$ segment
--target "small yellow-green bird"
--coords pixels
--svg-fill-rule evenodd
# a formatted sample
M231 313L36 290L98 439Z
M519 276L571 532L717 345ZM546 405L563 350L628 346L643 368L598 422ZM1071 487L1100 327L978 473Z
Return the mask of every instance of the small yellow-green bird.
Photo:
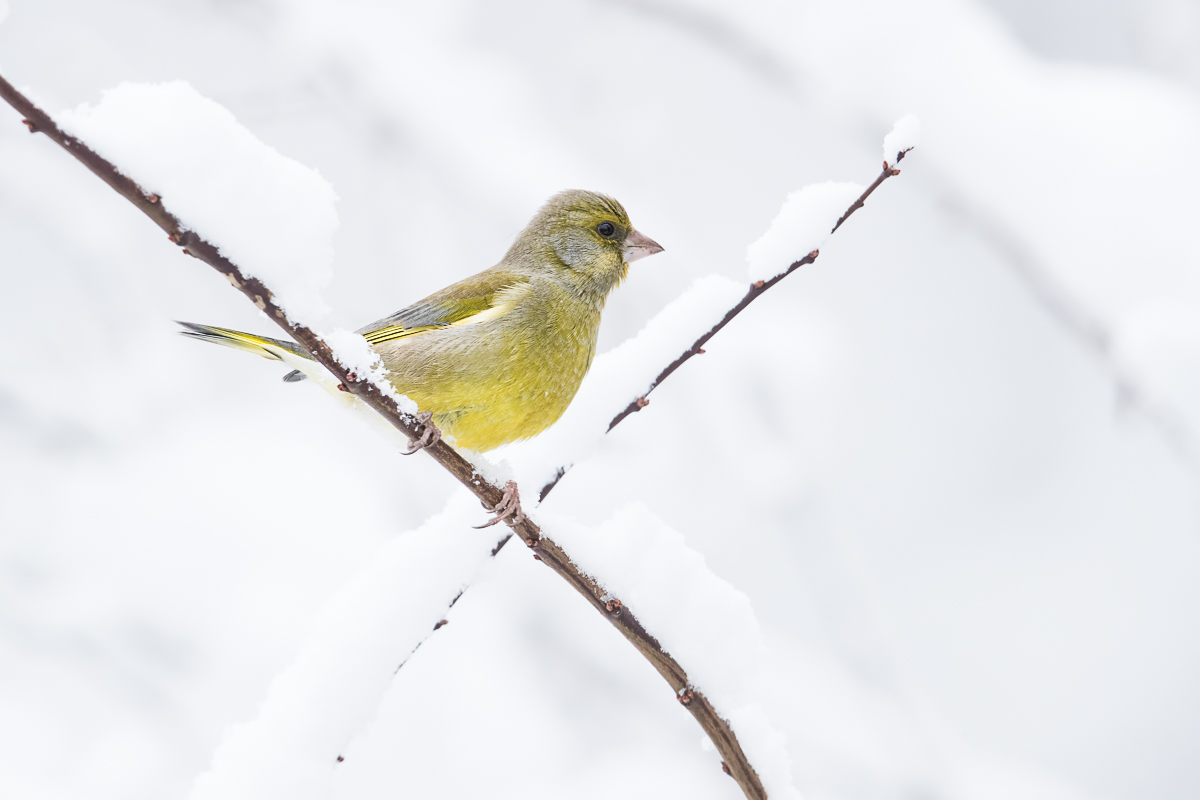
M589 191L564 191L551 198L537 213L498 264L359 330L380 357L395 390L411 398L455 444L480 453L539 433L559 419L575 395L593 360L602 310L611 291L626 277L630 263L663 250L656 242L634 229L623 207L613 198ZM183 323L187 336L236 348L300 367L283 378L289 382L322 372L305 349L294 343L211 326Z

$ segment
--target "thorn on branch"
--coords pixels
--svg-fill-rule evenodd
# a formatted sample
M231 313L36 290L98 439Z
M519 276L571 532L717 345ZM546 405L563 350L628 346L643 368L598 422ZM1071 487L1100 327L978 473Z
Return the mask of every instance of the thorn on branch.
M155 193L150 193L147 197L148 202L152 204L157 204L161 199L159 195Z
M808 258L814 261L818 258L820 253L819 249L815 249L808 254Z
M729 767L725 761L722 761L721 764L722 771L726 774L732 777L732 773Z
M621 600L615 598L606 602L605 607L606 611L616 617L620 617L622 606Z
M433 629L435 631L439 630L442 627L448 624L448 619L443 619L436 623Z
M192 255L190 251L186 248L184 248L181 252L185 255ZM265 307L260 305L260 309L261 308ZM261 298L260 301L258 302L261 302Z
M752 284L754 288L759 289L763 287L765 282L763 280L760 280L756 281Z
M344 383L339 382L337 386L338 390L342 392L347 392L349 391L347 387Z
M694 698L694 694L690 688L687 688L677 695L679 702L685 706L690 705Z
M533 556L534 559L538 561L543 561L542 557L539 555L535 553Z
M30 133L37 133L38 131L35 124L32 120L26 118L21 121L28 129Z
M639 409L643 408L649 405L649 401L646 397L642 396L636 400L636 404Z
M531 548L535 546L536 542L531 538L523 540L525 541L526 546Z
M703 348L699 348L696 352L698 353L696 354L705 354L706 350Z
M178 245L182 243L182 235L179 233L167 234L170 241L175 244Z

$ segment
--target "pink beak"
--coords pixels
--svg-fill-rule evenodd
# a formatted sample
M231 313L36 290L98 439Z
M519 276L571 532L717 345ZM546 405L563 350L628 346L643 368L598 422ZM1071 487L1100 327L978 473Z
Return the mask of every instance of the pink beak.
M624 259L628 264L640 259L664 251L663 247L648 237L636 230L631 230L624 241Z

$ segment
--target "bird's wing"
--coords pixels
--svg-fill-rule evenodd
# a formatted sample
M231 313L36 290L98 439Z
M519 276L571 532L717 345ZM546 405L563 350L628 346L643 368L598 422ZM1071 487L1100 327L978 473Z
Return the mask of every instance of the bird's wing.
M424 299L358 331L373 345L455 325L473 324L503 313L514 299L514 292L529 282L528 277L513 271L493 268L445 288Z

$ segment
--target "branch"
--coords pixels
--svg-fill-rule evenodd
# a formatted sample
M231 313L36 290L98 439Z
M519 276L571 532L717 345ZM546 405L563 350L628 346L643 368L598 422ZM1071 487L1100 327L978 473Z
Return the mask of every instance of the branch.
M814 263L820 252L815 250L793 263L786 270L767 281L760 281L752 284L743 298L725 314L723 318L659 373L642 395L634 399L610 421L606 432L610 431L626 418L648 406L647 397L657 386L691 358L704 352L703 346L755 300L800 267ZM831 229L831 234L837 231L854 212L863 207L870 195L889 178L899 174L900 170L895 166L884 162L882 170L876 178L848 208ZM539 499L544 500L569 469L569 464L557 469L555 477L540 490ZM902 160L909 150L905 150L897 154L896 163Z
M645 398L664 380L689 359L703 352L703 345L760 296L802 266L814 263L820 252L815 250L789 266L787 270L768 281L760 281L752 284L744 298L725 315L715 326L702 336L687 350L672 362L653 380L645 393L634 400L613 418L608 427L609 431L631 414L639 411L647 405ZM885 162L881 172L839 219L830 232L836 232L853 213L864 205L867 198L887 179L897 174L901 171ZM897 158L898 163L908 151L904 151ZM543 488L543 499L549 489Z
M289 322L284 310L273 301L273 293L260 280L248 276L195 231L185 230L157 195L149 194L80 140L63 132L49 116L0 76L0 96L23 115L31 132L45 134L159 225L183 251L214 268L299 343L345 387L412 440L420 435L417 421L399 409L393 399L370 380L362 379L342 366L331 349L311 328ZM703 694L690 688L687 673L643 627L631 610L617 602L594 580L580 571L566 554L528 517L515 524L510 516L506 521L540 560L552 568L609 620L663 676L715 745L727 769L749 799L765 800L767 795L758 776L739 745L736 735ZM499 503L504 492L479 475L471 464L443 441L424 450L485 504L492 508Z

